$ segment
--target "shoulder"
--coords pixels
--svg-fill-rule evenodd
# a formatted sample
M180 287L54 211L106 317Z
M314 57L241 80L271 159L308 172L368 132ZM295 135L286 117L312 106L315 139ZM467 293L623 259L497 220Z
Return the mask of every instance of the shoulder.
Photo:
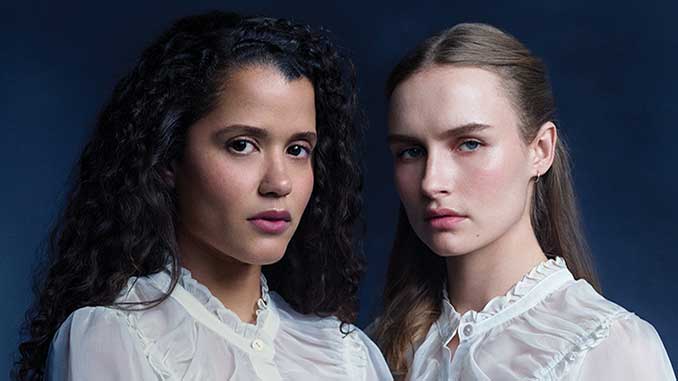
M596 347L590 351L583 362L581 372L583 378L599 378L604 376L611 379L626 380L642 379L647 380L659 380L676 379L667 353L659 335L654 327L646 321L633 314L630 314L610 325L607 337Z
M296 311L277 293L271 291L271 299L280 318L280 326L279 337L281 346L291 350L282 355L297 363L306 361L314 357L314 363L323 363L327 370L334 369L331 373L336 374L341 374L345 372L353 379L360 380L392 380L391 374L379 349L365 333L353 324L344 324L334 316L328 316L324 317L310 314L303 314ZM303 359L295 357L303 353L314 354Z
M113 333L127 327L125 320L123 315L114 309L106 307L83 307L73 312L62 324L58 330L53 340L55 345L76 341L81 345L89 346L96 345L99 341L104 340Z
M590 284L583 280L570 280L534 305L507 321L490 329L478 346L471 349L471 355L482 371L491 378L559 379L574 372L591 350L599 346L609 337L612 327L620 320L629 318L634 315L622 307L608 300L594 290ZM513 363L512 368L504 367L505 363ZM520 356L526 354L530 356Z
M53 339L49 350L46 373L49 380L119 379L119 377L145 376L152 375L145 362L145 358L137 340L130 330L123 314L113 308L101 307L85 307L77 310L70 315L59 328Z

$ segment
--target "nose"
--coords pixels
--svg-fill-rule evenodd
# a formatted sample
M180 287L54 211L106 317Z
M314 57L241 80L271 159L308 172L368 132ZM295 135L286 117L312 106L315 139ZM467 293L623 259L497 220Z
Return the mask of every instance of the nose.
M450 188L452 183L452 179L450 175L453 169L451 163L446 163L440 155L430 151L427 157L424 175L421 181L421 187L423 195L427 198L432 199L437 199L450 193Z
M292 183L283 158L275 158L268 162L265 172L258 189L259 194L266 197L284 197L291 193L292 189Z

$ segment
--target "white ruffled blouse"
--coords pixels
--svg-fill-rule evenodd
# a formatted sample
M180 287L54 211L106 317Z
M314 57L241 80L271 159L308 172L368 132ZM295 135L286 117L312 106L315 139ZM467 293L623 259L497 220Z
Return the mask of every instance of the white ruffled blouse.
M72 313L59 329L52 342L49 353L46 372L48 380L98 380L233 380L266 380L392 380L388 368L379 350L358 327L349 326L351 333L346 335L341 332L339 320L333 317L324 318L300 314L294 310L275 292L269 292L262 275L262 297L259 301L256 324L243 323L236 314L229 310L203 285L197 282L186 269L182 269L180 280L170 298L159 305L144 311L127 311L105 307L84 307ZM166 271L149 276L131 279L119 302L133 302L153 300L169 288L170 276Z
M492 299L481 312L469 311L460 316L448 300L444 301L442 314L410 358L410 370L407 380L642 380L676 380L666 349L653 326L598 294L587 281L574 279L561 257L541 263L533 269L505 295ZM453 356L447 345L456 334L459 338L459 344Z

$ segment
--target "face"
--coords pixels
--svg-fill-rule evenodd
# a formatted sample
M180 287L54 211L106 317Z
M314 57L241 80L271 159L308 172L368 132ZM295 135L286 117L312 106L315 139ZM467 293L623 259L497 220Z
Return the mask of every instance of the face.
M183 157L174 169L178 200L180 234L199 244L207 252L234 259L243 263L260 265L273 263L281 258L298 224L312 192L314 180L311 156L316 140L316 122L314 91L311 82L305 78L287 80L276 68L269 66L249 66L230 73L223 87L223 91L214 110L189 128Z
M530 179L535 175L530 152L519 130L519 117L509 101L497 75L482 68L449 66L432 67L415 74L396 87L391 99L389 119L389 145L394 158L395 181L410 223L417 235L436 253L443 256L453 256L474 252L499 240L520 223L529 223L528 203Z

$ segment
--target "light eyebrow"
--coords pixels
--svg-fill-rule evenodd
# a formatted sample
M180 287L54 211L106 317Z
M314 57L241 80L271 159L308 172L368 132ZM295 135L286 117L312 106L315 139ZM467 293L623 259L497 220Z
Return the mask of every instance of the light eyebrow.
M491 125L473 122L462 125L456 126L446 130L440 134L441 138L457 137L481 131L492 127ZM387 140L389 144L400 143L405 143L409 144L418 143L420 140L412 136L401 134L388 134Z
M480 123L468 123L463 125L453 127L445 131L440 135L443 137L449 137L453 136L456 137L466 135L484 130L492 127L491 125Z

